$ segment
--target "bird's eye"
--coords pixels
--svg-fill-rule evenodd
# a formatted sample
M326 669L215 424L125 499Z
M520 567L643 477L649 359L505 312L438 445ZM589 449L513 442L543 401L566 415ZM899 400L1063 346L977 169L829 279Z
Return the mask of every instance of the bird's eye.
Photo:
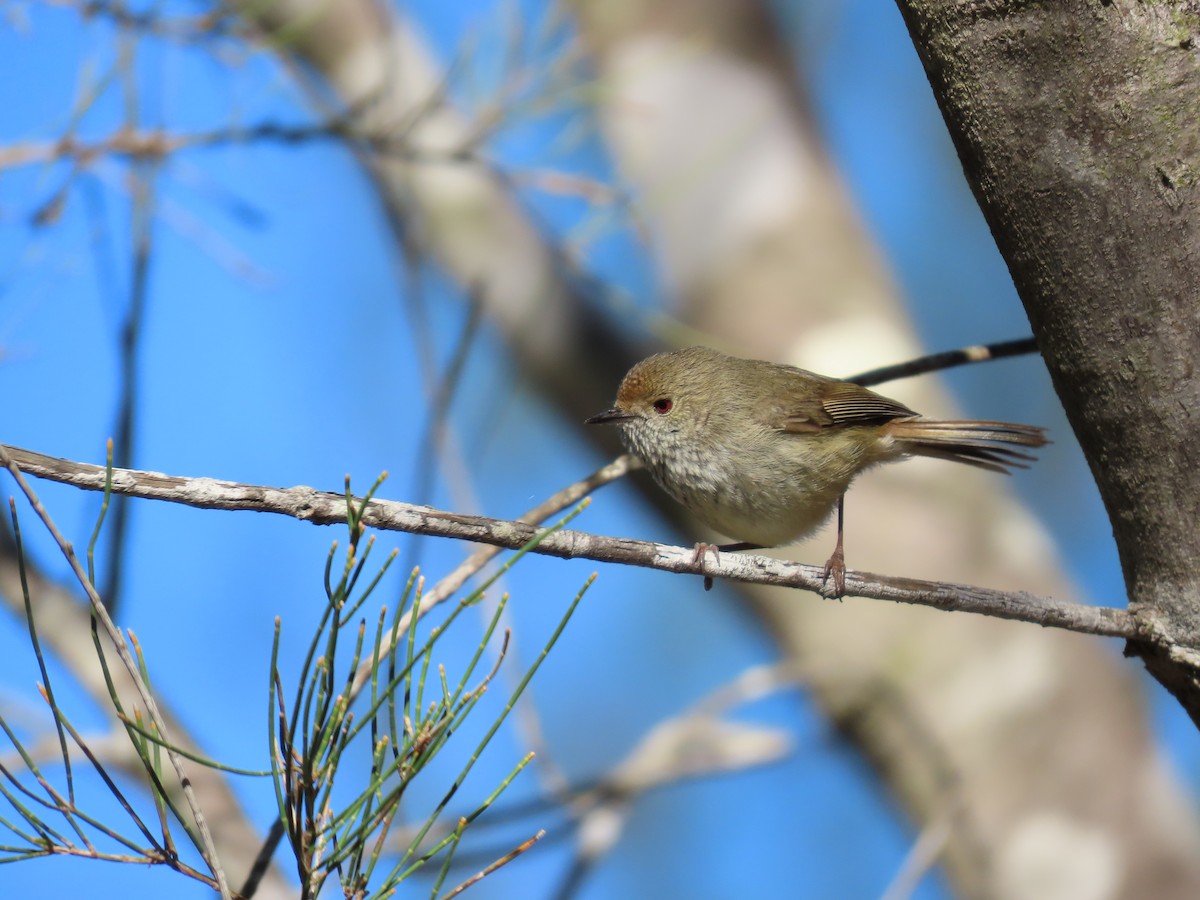
M652 407L660 414L667 414L672 408L672 400L669 398L659 398L653 402Z

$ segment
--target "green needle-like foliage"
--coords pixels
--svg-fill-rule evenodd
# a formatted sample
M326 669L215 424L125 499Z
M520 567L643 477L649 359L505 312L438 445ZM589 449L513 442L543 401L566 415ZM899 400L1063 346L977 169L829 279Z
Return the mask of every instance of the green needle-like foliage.
M379 611L369 640L362 611L395 557L395 552L368 578L364 578L373 544L360 524L362 512L379 483L360 501L347 492L349 540L340 562L335 542L325 563L325 603L290 701L286 703L277 667L278 633L270 687L271 745L282 827L295 858L304 897L317 897L330 876L336 874L347 897L384 897L432 860L440 861L432 896L438 895L466 829L494 802L533 756L524 757L479 806L440 829L447 835L425 848L425 839L446 815L451 801L557 639L587 586L581 590L537 659L488 728L440 800L401 850L388 838L410 783L451 747L452 738L476 710L504 659L508 636L497 634L507 597L501 599L467 665L452 680L434 658L439 644L463 611L477 604L490 585L547 535L564 526L573 514L538 535L475 591L462 598L423 639L415 626L421 615L422 581L412 572L396 612ZM363 665L369 667L365 708L356 710L355 675ZM484 653L500 639L493 669L473 683ZM370 762L365 772L352 746L365 742ZM407 606L407 635L398 633Z

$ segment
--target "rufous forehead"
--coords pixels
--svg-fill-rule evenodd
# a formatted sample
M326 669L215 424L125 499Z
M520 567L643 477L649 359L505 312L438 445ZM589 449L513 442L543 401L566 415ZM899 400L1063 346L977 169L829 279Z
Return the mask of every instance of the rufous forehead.
M620 385L617 396L617 405L628 406L639 398L644 398L647 387L647 380L642 369L638 367L629 372Z

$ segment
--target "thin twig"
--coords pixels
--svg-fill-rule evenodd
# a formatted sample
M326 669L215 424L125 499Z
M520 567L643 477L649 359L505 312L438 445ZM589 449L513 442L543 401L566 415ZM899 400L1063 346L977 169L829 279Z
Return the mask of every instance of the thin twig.
M166 751L179 780L201 839L201 849L217 882L223 900L231 900L231 894L208 825L184 768L182 758L171 746L168 730L153 695L143 679L122 632L115 626L102 601L81 565L71 543L64 538L36 494L23 477L20 465L4 445L0 445L0 464L7 468L56 543L88 597L96 618L102 625L130 676L149 717L163 740ZM90 466L100 473L101 483L97 489L103 490L106 475L104 467Z
M84 140L68 135L55 140L18 143L0 148L0 169L71 159L85 167L100 158L119 157L147 161L159 161L181 151L230 145L263 142L291 145L322 140L350 140L367 149L386 157L411 163L450 164L477 161L478 154L473 147L441 149L422 149L390 133L374 133L363 130L343 117L325 123L291 125L273 121L187 133L173 133L157 129L138 130L124 129L99 140Z
M257 36L255 30L241 23L237 18L219 6L211 12L198 15L165 16L157 12L142 12L132 9L124 3L104 0L40 0L48 7L75 9L84 20L102 16L124 29L182 42L205 42L236 39L247 41Z
M137 164L132 181L132 240L133 256L129 302L120 335L120 384L118 410L114 430L114 464L123 467L132 465L136 457L137 419L139 395L138 368L142 330L148 298L149 273L155 214L155 180L157 176L157 162ZM130 508L130 503L122 499L114 504L110 526L107 532L107 550L108 570L102 593L106 600L110 615L117 617L120 605Z
M461 893L467 888L481 880L488 875L505 865L530 848L545 835L545 830L539 830L537 833L497 860L465 881L443 896L440 900L449 900Z
M844 380L864 386L873 386L886 382L973 363L997 360L1013 356L1037 353L1038 348L1034 337L1030 337L982 345L974 345L928 355L910 361L870 370Z
M906 855L898 871L881 896L880 900L909 900L925 877L937 862L953 831L955 811L946 811L932 819L922 830L917 840Z
M413 492L418 501L423 503L432 497L439 466L450 438L449 412L458 392L469 353L473 346L482 320L483 303L476 290L468 292L468 314L446 367L439 377L434 371L425 372L426 388L430 398L428 420L423 438L418 442L418 457L414 465ZM420 542L415 540L409 549L403 569L410 570L416 566Z
M1155 639L1128 610L1068 602L1024 592L1007 592L975 586L878 575L864 572L846 572L846 595L922 605L949 611L965 611L1078 632L1136 640ZM823 568L769 557L731 553L697 555L693 549L563 529L542 541L533 552L563 558L579 558L752 583L771 584L823 593ZM203 508L264 512L285 515L320 525L346 523L346 494L320 491L309 487L277 488L200 478L188 478L141 471L113 469L111 492ZM377 498L366 505L361 521L368 527L466 540L517 550L533 539L539 529L524 522L461 514ZM11 456L12 469L89 490L103 490L105 481L104 467L68 461L0 444L0 461Z
M45 650L51 650L97 705L112 714L110 687L96 654L90 631L91 616L88 605L72 594L67 583L52 579L30 559L20 560L10 528L0 527L0 597L13 615L24 616L24 595L19 576L21 568L27 577L29 600L38 617L54 626L39 631ZM246 849L259 839L233 792L228 778L222 772L202 766L191 769L190 782L210 815L221 819L221 827L214 832L214 839L227 872L242 872L250 867L254 848ZM145 777L143 759L134 751L126 728L119 724L108 736L103 758L133 778ZM197 750L197 744L159 696L159 708L170 727L174 745ZM135 704L132 678L121 665L107 670L123 703ZM284 879L276 867L264 879L267 889L259 892L274 897L294 895L283 887ZM96 751L100 737L89 737L90 746Z

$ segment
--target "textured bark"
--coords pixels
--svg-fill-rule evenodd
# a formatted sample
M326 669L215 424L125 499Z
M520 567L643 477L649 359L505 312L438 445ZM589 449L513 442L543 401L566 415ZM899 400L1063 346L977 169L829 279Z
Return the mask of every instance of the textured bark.
M319 525L345 524L348 519L346 495L301 486L281 488L126 469L111 469L93 464L75 462L0 444L0 461L7 457L24 473L94 491L110 488L112 494L164 501L206 509L255 512L288 516ZM968 612L1095 635L1136 638L1134 619L1126 610L1075 603L1018 592L1003 592L975 586L847 572L846 595L926 606L951 612ZM529 552L569 559L578 558L820 592L825 584L823 569L764 556L729 553L697 556L693 547L676 547L652 542L603 536L561 528L545 535ZM448 511L398 501L373 499L361 508L360 522L373 529L462 539L492 547L521 551L543 531L542 521L640 464L629 454L560 493L573 498L554 503L555 512L507 520ZM422 603L423 616L432 606L427 594Z
M1157 757L1132 675L1096 641L869 605L793 604L754 590L745 595L788 653L812 671L815 699L867 754L911 816L922 826L951 820L942 857L957 892L965 897L1191 897L1200 892L1196 822ZM915 348L892 290L812 129L768 15L755 3L593 0L576 4L605 86L602 115L625 178L653 202L643 210L688 319L728 349L842 375L911 353ZM910 464L863 478L848 497L850 564L987 584L1014 584L1059 596L1071 593L1031 524L1002 494L1003 483ZM900 386L901 399L922 411L946 414L946 400L927 382ZM804 552L820 562L832 544L819 538ZM992 87L975 82L963 95L988 97ZM1012 56L1024 52L1013 37Z
M1092 469L1112 521L1132 609L1163 635L1160 643L1130 647L1200 724L1200 686L1196 661L1200 640L1200 448L1196 440L1200 385L1195 359L1200 348L1200 205L1200 64L1196 48L1200 11L1195 3L1073 2L1047 4L900 3L971 184L1023 299L1058 392Z

